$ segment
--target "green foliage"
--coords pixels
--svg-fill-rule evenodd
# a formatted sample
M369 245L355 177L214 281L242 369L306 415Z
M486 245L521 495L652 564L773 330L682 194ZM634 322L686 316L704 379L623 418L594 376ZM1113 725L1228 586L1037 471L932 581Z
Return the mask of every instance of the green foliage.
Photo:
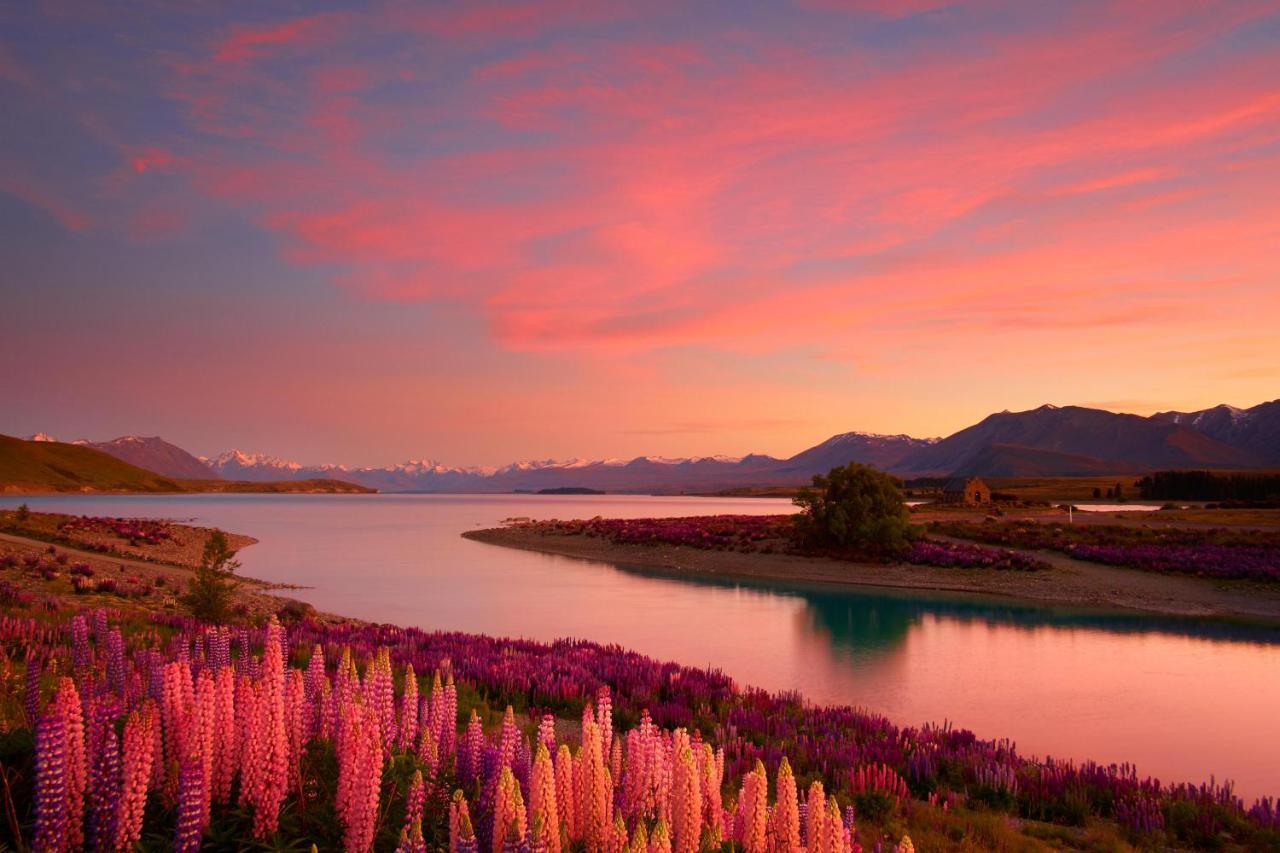
M234 594L239 585L234 576L235 571L240 565L221 530L215 530L205 543L200 564L196 569L187 594L183 597L183 601L197 618L210 623L230 622Z
M867 550L892 554L903 550L914 536L909 513L898 489L898 482L888 475L856 462L833 470L826 476L814 475L812 488L802 489L793 502L803 510L798 527L799 535L806 544L817 547Z

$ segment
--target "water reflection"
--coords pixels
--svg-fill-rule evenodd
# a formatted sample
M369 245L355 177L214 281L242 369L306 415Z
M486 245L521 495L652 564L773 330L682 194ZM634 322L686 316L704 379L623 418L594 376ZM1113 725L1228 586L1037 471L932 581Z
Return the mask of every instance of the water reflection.
M753 579L730 579L665 572L619 564L618 569L634 575L676 580L697 587L747 590L802 599L809 623L829 636L831 643L863 657L890 651L905 642L911 630L929 618L1003 625L1038 631L1046 627L1087 629L1119 634L1165 634L1195 638L1273 645L1280 644L1280 626L1216 619L1153 615L1116 608L1085 608L1023 603L1001 597L946 591L907 590L814 583L786 583Z

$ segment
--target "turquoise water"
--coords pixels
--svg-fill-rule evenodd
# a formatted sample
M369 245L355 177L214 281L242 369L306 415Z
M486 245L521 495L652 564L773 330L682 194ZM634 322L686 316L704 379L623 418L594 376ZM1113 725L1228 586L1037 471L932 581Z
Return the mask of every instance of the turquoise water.
M190 519L261 539L241 554L245 575L310 587L289 594L327 610L370 620L547 640L567 636L617 643L660 658L723 669L743 684L800 691L813 701L858 704L908 726L948 719L985 737L1010 737L1027 753L1135 764L1166 781L1232 778L1245 796L1280 793L1280 740L1274 736L1275 714L1280 705L1280 631L1023 605L1000 599L813 585L688 581L606 564L500 548L463 539L459 533L514 517L563 518L786 512L786 501L617 496L429 495L325 496L212 495L204 496L78 496L0 497L0 507L25 501L33 508L92 514Z

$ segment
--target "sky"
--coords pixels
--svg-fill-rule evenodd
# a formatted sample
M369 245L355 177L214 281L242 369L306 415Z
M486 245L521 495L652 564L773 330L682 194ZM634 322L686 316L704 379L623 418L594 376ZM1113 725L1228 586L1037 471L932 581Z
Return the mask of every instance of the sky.
M48 432L64 439L158 434L198 454L238 447L309 462L383 465L423 456L458 465L507 463L515 459L766 453L784 457L844 430L943 436L998 410L1073 403L1134 412L1257 404L1280 392L1280 2L1102 2L815 0L792 2L251 2L34 0L0 5L0 433Z

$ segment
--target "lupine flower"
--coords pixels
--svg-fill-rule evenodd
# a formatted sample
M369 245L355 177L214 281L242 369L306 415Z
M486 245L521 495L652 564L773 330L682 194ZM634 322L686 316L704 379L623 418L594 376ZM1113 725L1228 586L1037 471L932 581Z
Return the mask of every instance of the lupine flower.
M540 740L531 772L529 804L529 811L533 842L539 844L546 853L560 853L560 821L554 770L546 743Z
M648 849L649 853L672 853L672 849L668 832L667 826L664 820L659 819L655 825L649 844Z
M147 796L148 785L151 778L155 747L153 707L149 701L141 710L130 713L125 723L123 743L121 797L117 813L115 848L127 849L140 840Z
M59 709L54 707L38 723L36 735L36 777L35 800L36 825L33 850L57 853L74 849L70 839L69 790L69 773L67 765L67 749L66 723Z
M418 687L417 678L411 663L405 669L404 683L399 720L399 732L396 744L401 750L410 748L416 743L419 723L418 718L419 705L418 700Z
M799 815L797 790L794 776L786 756L781 759L775 782L775 805L770 816L771 820L770 834L779 849L787 851L797 851L800 847Z
M65 676L59 679L59 684L51 708L61 718L63 727L64 751L66 837L69 845L75 849L84 844L84 797L88 784L88 767L85 740L85 730L81 700L73 679Z
M179 774L178 810L175 833L174 850L178 853L195 853L200 849L202 836L207 823L207 795L205 787L204 759L193 751L182 761Z
M560 813L560 819L566 830L567 836L573 842L581 839L580 825L578 821L575 779L577 775L574 768L574 760L567 745L561 744L557 750L554 766L557 806Z
M676 732L679 753L673 769L672 805L671 810L675 853L696 853L700 844L702 811L700 777L692 752L683 729Z
M362 853L371 849L373 843L380 795L383 754L381 739L381 724L375 711L362 705L355 705L345 719L341 746L338 751L339 765L338 792L336 798L336 809L345 827L344 842L347 850Z

